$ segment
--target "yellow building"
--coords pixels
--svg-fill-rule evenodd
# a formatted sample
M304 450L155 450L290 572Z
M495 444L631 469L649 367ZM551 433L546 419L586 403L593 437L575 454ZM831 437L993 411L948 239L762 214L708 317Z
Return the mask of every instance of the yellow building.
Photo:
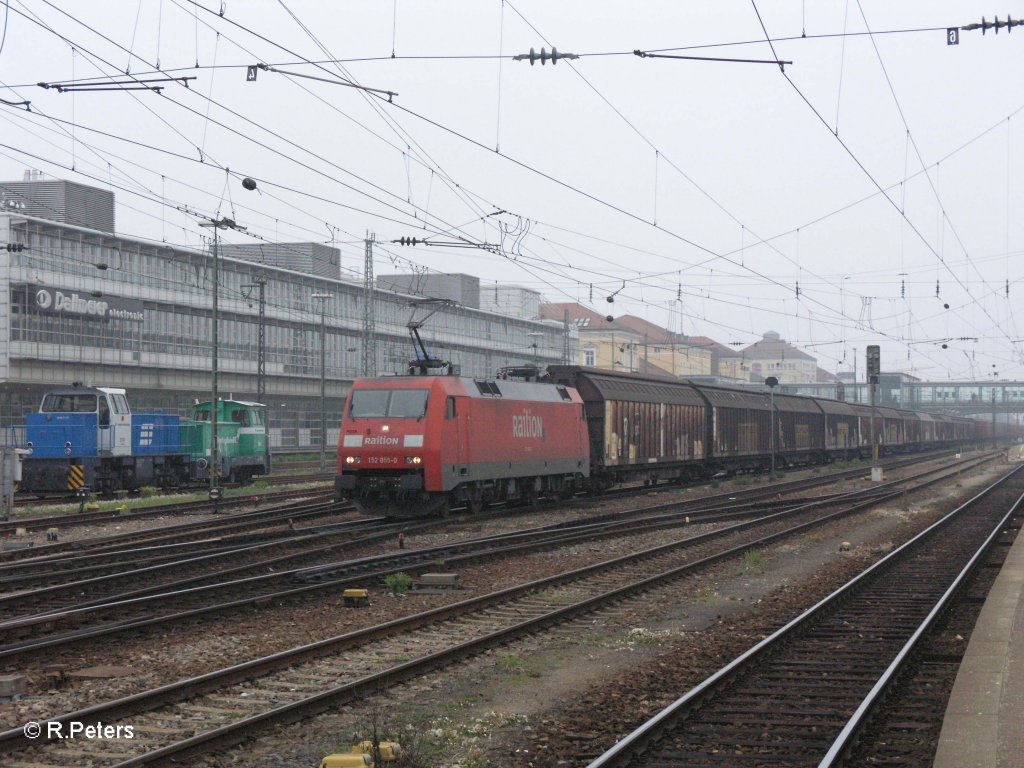
M777 332L769 331L764 333L762 339L727 357L718 361L720 375L753 382L763 382L766 377L773 376L782 384L812 383L818 380L818 366L815 358L783 340Z
M712 374L712 350L706 344L694 343L687 338L635 316L627 315L611 319L576 303L564 304L545 304L541 306L541 317L547 319L562 320L568 308L571 322L575 323L579 333L579 345L576 357L579 365L610 370L684 378L692 376L707 376Z

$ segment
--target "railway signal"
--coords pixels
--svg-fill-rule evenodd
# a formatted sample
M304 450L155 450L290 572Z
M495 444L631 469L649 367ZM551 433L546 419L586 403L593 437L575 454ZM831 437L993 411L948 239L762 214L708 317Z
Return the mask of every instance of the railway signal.
M871 476L873 481L877 482L882 480L882 472L878 464L878 445L876 440L875 415L876 387L879 381L880 373L880 345L868 345L866 349L866 358L871 411L871 449L872 465Z

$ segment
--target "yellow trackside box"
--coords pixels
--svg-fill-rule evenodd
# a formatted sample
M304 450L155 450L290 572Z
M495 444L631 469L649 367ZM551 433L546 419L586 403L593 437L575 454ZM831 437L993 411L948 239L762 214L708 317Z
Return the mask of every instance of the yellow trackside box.
M352 747L351 753L338 753L326 756L320 764L320 768L362 768L366 766L373 766L372 755L372 742L364 741ZM398 743L384 741L379 744L381 759L382 763L396 761L401 755L401 749Z
M350 588L343 591L343 599L345 607L363 607L369 605L369 599L368 590L355 588Z

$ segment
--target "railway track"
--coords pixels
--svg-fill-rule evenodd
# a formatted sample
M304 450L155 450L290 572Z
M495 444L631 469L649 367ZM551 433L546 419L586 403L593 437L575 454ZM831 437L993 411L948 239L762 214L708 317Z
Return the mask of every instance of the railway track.
M290 462L286 464L287 470L282 469L273 474L259 477L259 481L269 486L316 482L326 482L332 479L335 473L334 464L329 461L327 470L321 470L318 462ZM36 496L26 492L15 497L15 507L24 510L52 506L68 505L78 503L78 499L72 494L64 494ZM196 485L176 491L168 491L165 495L171 496L202 492L206 487L202 485ZM228 488L242 488L247 487L236 483L225 483L221 487ZM137 497L128 495L127 500ZM113 498L109 497L97 496L96 498Z
M0 564L0 584L9 591L66 586L107 576L113 578L128 571L145 573L156 567L181 563L185 569L213 555L225 555L229 559L238 554L250 553L257 556L273 550L275 546L284 547L309 539L343 531L357 532L383 525L383 519L365 518L339 520L339 505L329 501L278 508L230 521L212 520L199 524L172 526L173 530L121 541L116 539L107 543L99 543L83 552L73 551L56 556Z
M8 588L27 590L36 582L47 588L66 587L76 590L80 585L75 583L87 576L90 584L109 583L111 579L97 581L98 577L133 571L141 572L152 566L173 563L177 559L192 566L204 549L213 552L229 552L245 544L255 544L259 538L219 538L227 535L307 518L350 510L348 505L331 506L325 503L277 510L273 509L246 513L224 522L212 520L181 524L151 531L142 531L110 537L46 545L28 550L17 550L0 555L0 561L29 560L22 565L0 565L0 578ZM859 474L861 470L848 470L837 474L773 484L769 489L742 489L705 498L713 504L715 499L733 501L760 497L773 492L780 495L795 489L807 489ZM87 551L94 554L60 558L60 553ZM76 574L73 582L61 581L62 572ZM893 463L893 468L915 463L920 459ZM181 543L183 548L177 550L169 545ZM663 508L674 508L674 501Z
M810 500L781 500L776 486L745 491L745 502L731 494L690 502L672 502L653 505L627 513L614 513L575 523L567 523L422 549L366 557L334 564L288 567L311 554L287 555L218 571L215 580L207 576L189 576L170 583L87 600L82 598L80 585L52 586L0 599L0 607L8 611L0 626L0 659L6 660L22 654L110 634L273 602L277 604L316 591L334 591L349 586L363 586L397 571L416 570L441 561L449 567L617 536L624 536L705 523L726 523L734 520L769 515L783 508L793 511L811 510L846 499L869 499L886 489L868 488L856 494L841 494ZM361 536L331 546L322 553L341 548L348 554L394 536L395 527L373 527ZM49 605L53 595L70 591L79 595L72 610L56 609ZM139 579L137 574L124 573L91 582L115 584ZM402 527L407 531L423 532L442 525L437 521ZM33 604L46 604L46 610L32 612ZM803 483L812 486L822 483L820 477ZM922 473L932 477L940 469ZM358 526L347 530L358 534Z
M242 741L260 727L292 721L485 651L525 635L555 630L570 634L582 632L592 614L645 591L673 588L678 580L707 568L710 564L815 527L878 502L878 494L871 500L788 522L742 523L719 535L668 543L648 550L463 601L113 701L51 718L53 723L92 722L132 724L140 737L108 743L95 750L55 740L34 744L17 728L0 734L0 751L12 752L7 763L14 768L38 764L65 765L71 757L99 766L138 766L184 760L194 753ZM887 498L896 498L902 491L892 488Z
M679 698L589 764L589 768L621 768L632 765L683 766L720 766L724 757L730 766L780 765L831 768L851 764L911 764L905 752L876 738L873 750L862 745L859 759L850 759L871 717L915 665L919 668L910 685L926 687L930 672L920 650L933 641L943 613L992 547L1002 541L1024 498L1024 467L1011 472ZM918 701L913 715L905 705L893 730L914 731L926 706ZM931 718L941 717L941 708L933 700Z
M321 531L297 532L275 540L252 544L221 543L215 539L208 540L198 553L180 557L173 554L169 560L149 552L137 567L84 578L56 581L44 572L5 579L5 586L23 590L0 596L0 619L34 614L45 608L45 613L56 613L71 607L82 607L205 583L281 566L289 563L294 565L319 563L326 554L345 552L351 546L353 536L375 527L379 536L393 536L398 526L357 519L330 526ZM329 509L331 503L319 507ZM64 574L75 574L73 569Z
M290 492L283 499L296 499L295 503L265 506L255 510L114 534L45 544L0 553L0 584L5 576L36 570L43 572L50 568L55 572L70 562L89 562L89 558L101 562L104 558L117 559L120 552L147 547L161 547L240 534L296 524L306 524L326 516L333 518L340 514L353 511L351 506L343 504L333 505L329 502L330 495L311 492L295 495Z
M125 510L106 510L64 514L26 517L0 521L0 538L14 535L17 530L38 531L53 527L62 528L149 519L162 516L188 514L209 514L214 508L214 502L208 500L186 501L178 500L164 504ZM219 499L219 508L224 510L253 504L253 499L257 498L262 503L275 503L294 498L303 498L319 491L315 489L275 491L273 492L256 492ZM9 559L24 556L25 550L0 551L0 559ZM322 494L334 493L323 488ZM32 548L33 554L40 549Z
M907 670L896 682L857 737L857 742L846 761L848 765L900 765L906 768L931 768L934 762L945 715L967 642L972 635L983 606L1024 518L1019 512L988 551L984 559L969 577L941 618L922 638L909 661Z
M139 520L171 514L189 513L204 514L213 510L213 503L208 500L192 501L171 501L166 504L126 511L108 510L57 515L23 517L13 520L0 520L0 538L12 536L19 527L29 531L38 531L53 527L65 527L112 522ZM300 498L318 490L301 490L257 492L222 498L219 503L221 508L231 508L251 503L254 496L264 502L274 503L291 498ZM918 454L910 458L891 459L882 463L883 468L890 470L916 463L935 460L951 455L951 450L936 453ZM825 474L820 481L824 484L840 478L856 476L865 472L865 468L855 468ZM607 497L630 495L651 490L645 487L618 489L608 492ZM779 492L785 492L788 487L800 487L807 480L789 480L771 485ZM8 552L0 551L0 560L21 557L24 550L13 550ZM729 495L743 497L749 491L737 490ZM333 489L323 488L323 494L333 493ZM69 503L65 497L62 502Z

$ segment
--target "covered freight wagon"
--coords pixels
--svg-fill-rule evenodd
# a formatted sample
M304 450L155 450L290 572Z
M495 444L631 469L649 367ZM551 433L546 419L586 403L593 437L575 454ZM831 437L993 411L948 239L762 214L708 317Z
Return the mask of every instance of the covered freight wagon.
M777 433L775 450L777 454L782 455L787 464L802 464L821 459L825 444L825 416L818 402L812 398L789 395L774 395L774 417Z
M768 393L700 384L695 388L711 407L709 428L713 456L725 467L758 469L763 463L762 459L770 455L772 446L771 437L770 399Z
M859 427L859 420L854 406L842 401L814 397L814 401L821 410L824 416L824 432L825 448L830 454L839 455L845 459L851 450L858 450L860 444Z
M550 366L548 371L553 380L577 389L584 402L590 441L591 462L601 468L607 483L641 479L653 482L666 479L700 477L703 471L699 465L707 456L707 439L706 428L708 405L692 385L685 383L638 376L626 376L604 371L568 366Z

